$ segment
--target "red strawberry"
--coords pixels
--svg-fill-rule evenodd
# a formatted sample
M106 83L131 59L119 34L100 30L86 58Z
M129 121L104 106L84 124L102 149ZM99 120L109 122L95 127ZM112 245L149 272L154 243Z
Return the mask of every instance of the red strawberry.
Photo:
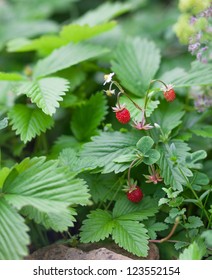
M117 105L116 107L112 107L114 112L116 113L116 117L119 122L125 124L129 122L131 117L130 114L129 110L125 108L125 107L124 103L123 105Z
M171 90L164 91L164 96L167 101L170 102L174 101L174 100L176 97L175 91L173 89L169 89Z
M127 191L127 196L128 200L129 200L134 203L137 203L141 201L143 197L143 193L139 187L137 186L132 186L128 192Z

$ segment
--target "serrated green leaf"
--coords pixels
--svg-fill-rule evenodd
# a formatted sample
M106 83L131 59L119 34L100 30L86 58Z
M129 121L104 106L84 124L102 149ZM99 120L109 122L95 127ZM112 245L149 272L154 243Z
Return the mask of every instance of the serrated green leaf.
M17 90L17 94L26 94L32 101L34 103L40 108L41 108L44 113L50 116L56 112L56 108L60 107L58 102L63 100L61 96L65 95L65 93L69 88L69 83L66 79L55 77L51 77L49 78L45 78L41 79L31 82L26 82L21 85Z
M197 216L189 216L188 219L188 223L186 223L184 224L185 228L189 229L194 228L198 228L204 225L201 219Z
M101 210L102 209L98 209L94 211L93 211L88 215L88 219L84 220L81 229L80 238L81 242L85 243L90 242L97 242L106 238L111 234L114 227L114 223L111 215L112 214L107 211Z
M137 142L136 147L144 154L145 154L150 150L154 143L154 142L152 138L148 136L145 136L143 137Z
M149 217L154 216L157 211L158 211L157 202L156 200L152 199L149 197L145 197L139 204L135 204L130 201L124 196L116 202L116 203L113 210L113 217L120 220L132 220L141 221L146 219Z
M29 238L27 234L28 228L25 223L24 220L6 200L2 196L0 199L0 225L1 223L0 230L0 260L11 260L20 259L28 253L27 245L29 245Z
M74 172L74 174L77 174L86 171L92 170L96 168L97 167L95 163L91 160L88 159L90 158L80 158L78 154L75 149L71 148L65 148L67 149L63 149L59 156L59 161L61 166L64 166L69 168L69 170Z
M111 3L112 2L108 2L104 3L93 10L90 10L86 13L77 19L75 22L76 23L81 25L88 24L91 26L109 21L115 17L127 12L131 9L131 5L126 3L117 2Z
M2 192L4 194L4 198L7 202L29 218L40 224L44 225L47 229L51 228L57 231L61 231L68 230L68 227L72 226L75 219L73 215L77 215L74 209L67 207L71 205L79 204L83 205L87 204L89 196L85 181L81 179L75 179L72 174L63 167L59 167L57 161L45 161L44 157L41 158L25 159L19 164L15 165L8 175L3 185Z
M180 124L181 124L182 121L181 120L185 112L183 109L183 105L175 101L174 103L161 102L160 107L156 110L154 112L151 116L152 123L156 123L159 124L165 134L169 133Z
M143 162L148 165L151 165L155 163L159 160L160 156L160 154L157 150L153 149L150 149L150 150L146 152L144 159L143 157Z
M95 136L92 138L92 142L86 143L83 147L79 157L90 159L88 163L88 167L91 161L97 166L103 168L102 172L103 174L113 172L117 173L122 172L129 167L129 163L124 163L120 164L113 162L118 156L123 155L132 154L135 150L135 146L140 137L138 133L134 133L108 132L102 132L99 136Z
M189 177L193 175L191 171L187 168L186 164L185 159L188 154L189 149L187 144L181 141L174 140L176 141L173 142L175 146L171 145L170 146L167 144L160 147L160 158L158 162L160 169L162 178L164 179L164 183L171 186L175 190L183 191L183 185L186 185L187 183L184 176ZM171 148L174 147L174 149ZM184 175L182 173L183 171Z
M116 193L116 199L118 198L120 194L124 194L123 193L121 189L122 185L122 182L118 176L113 173L105 174L91 174L85 173L87 174L82 174L81 177L82 178L86 181L89 187L89 190L92 197L92 200L96 203L100 202L104 202L108 200L114 200L114 190Z
M136 155L134 154L129 154L127 155L122 155L113 160L115 163L121 163L132 162L136 157Z
M71 123L71 128L76 138L80 141L89 141L91 137L92 136L96 134L97 134L97 128L103 120L107 112L106 98L101 92L94 95L86 102L78 108L75 109L72 116Z
M83 40L85 40L95 36L111 29L116 25L116 22L115 21L111 22L104 22L104 23L93 26L89 26L88 24L82 25L76 24L64 25L60 33L61 39L62 39L68 43L68 42L72 42L77 43Z
M155 222L155 218L151 218L144 222L145 225L148 231L148 234L151 239L155 240L157 237L157 233L155 232L162 231L168 228L168 227L165 223L159 222Z
M46 76L48 75L77 64L86 60L95 58L99 56L103 55L108 52L108 50L99 46L86 43L80 43L76 44L72 43L67 44L69 45L64 46L53 51L50 55L43 59L38 61L37 65L35 67L34 72L33 74L35 78Z
M52 229L57 232L61 232L69 230L68 229L68 227L72 227L74 225L73 222L75 222L74 214L75 215L77 214L73 208L65 209L66 210L60 212L58 208L58 212L52 212L44 213L46 212L41 212L37 209L32 207L33 206L26 206L21 210L21 214L28 217L29 219L34 220L37 224L41 224L47 229Z
M138 36L137 38L128 38L123 42L119 46L115 52L115 59L112 63L112 68L121 82L124 87L134 94L140 97L144 96L145 91L147 90L150 82L154 77L159 67L160 61L160 55L159 51L153 42L150 42L145 39L141 40Z
M180 260L201 260L204 255L202 253L202 249L201 251L197 243L195 241L190 245L189 244L188 248L184 249L184 251L180 254L179 259Z
M146 257L148 252L148 238L147 231L143 224L140 223L136 221L122 220L116 220L116 224L113 230L112 237L115 242L121 247L130 252L140 257Z
M201 86L212 85L211 77L210 73L212 72L212 66L210 63L206 64L201 63L201 62L196 61L191 64L191 68L188 72L187 74L183 73L179 76L168 82L174 83L173 84L177 87L182 87L197 86Z
M206 125L202 125L201 127L197 126L194 126L196 127L190 129L190 131L198 136L200 136L206 138L212 138L212 126Z
M38 135L40 135L42 131L43 132L52 127L53 123L53 119L45 114L39 109L20 104L16 104L8 113L8 114L10 121L11 126L12 124L12 129L16 131L16 134L20 135L22 141L25 143L29 141Z
M74 148L72 149L78 150L81 146L81 144L72 136L65 135L61 135L56 141L53 146L52 149L51 156L55 158L57 158L60 153L63 149L70 148Z
M21 74L12 73L8 73L0 72L0 80L7 81L20 81L24 79L23 76L19 75Z

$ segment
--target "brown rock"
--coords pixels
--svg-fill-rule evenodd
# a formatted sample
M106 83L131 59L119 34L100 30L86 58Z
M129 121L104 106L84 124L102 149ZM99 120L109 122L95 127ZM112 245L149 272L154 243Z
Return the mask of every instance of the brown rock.
M158 249L155 244L150 243L150 249L147 258L138 257L126 251L115 244L114 243L108 244L94 243L89 244L80 244L78 248L71 248L61 244L54 244L42 248L37 250L24 259L33 260L121 260L144 259L148 259L150 260L159 259L159 254Z

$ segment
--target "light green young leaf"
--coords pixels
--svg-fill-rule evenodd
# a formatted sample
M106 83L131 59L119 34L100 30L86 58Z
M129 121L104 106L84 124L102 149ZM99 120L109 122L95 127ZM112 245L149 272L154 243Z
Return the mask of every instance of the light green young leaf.
M8 46L8 51L13 52L17 52L38 51L42 55L48 55L55 49L66 45L71 42L77 43L90 38L107 31L113 28L117 24L114 22L109 22L107 23L100 24L92 27L88 25L82 25L74 24L64 25L62 29L58 35L44 35L39 38L30 40L25 38L20 38L12 40L8 43L7 48Z
M41 79L31 82L26 82L21 85L18 89L17 94L26 94L32 101L34 103L40 108L41 108L44 113L51 116L52 115L56 112L56 108L60 107L58 102L63 100L61 96L65 95L65 93L69 88L69 84L68 80L62 78L56 77L51 77L49 78L45 78Z
M116 219L116 222L112 235L113 240L121 247L130 252L140 257L146 257L148 252L148 238L147 231L143 224L140 223L136 221L122 220Z
M132 93L139 97L143 97L145 92L148 88L150 82L154 77L159 67L160 61L160 53L155 44L144 39L143 40L138 37L136 38L129 38L122 42L119 46L115 52L115 59L112 63L112 68L121 82L122 85Z
M141 221L146 219L149 217L154 216L157 211L158 211L157 202L156 200L152 199L149 197L145 197L139 204L135 204L131 202L124 196L116 202L113 211L113 218L115 218L121 220L130 220Z
M124 155L131 154L135 152L135 146L140 137L141 136L137 133L106 132L102 132L99 136L95 136L92 138L92 142L86 143L83 147L82 152L81 150L80 157L83 158L90 159L88 162L88 168L91 161L96 164L96 167L103 167L102 173L104 174L109 173L114 171L116 173L122 172L129 167L129 163L125 163L119 164L114 162L114 159L118 158L119 156Z
M115 163L121 163L132 162L136 157L136 155L134 154L129 154L127 155L122 155L113 160Z
M180 260L201 260L204 255L203 252L202 248L201 250L200 248L196 242L195 241L190 245L189 244L188 248L184 249L184 251L180 254L179 259Z
M143 137L137 142L136 147L144 154L145 154L150 150L154 143L154 142L152 138L148 136L145 136Z
M40 135L42 131L43 132L52 127L53 123L53 119L49 116L45 115L40 109L31 107L25 105L19 104L18 104L9 110L8 114L10 121L11 126L12 124L12 129L16 131L16 134L20 135L22 141L25 143L29 141L38 135Z
M91 137L92 136L96 134L97 134L97 128L103 120L107 112L106 97L100 92L95 95L94 95L87 101L82 105L74 110L71 121L71 128L76 138L80 141L89 141Z
M1 243L0 250L0 260L14 260L19 259L26 255L27 255L28 251L27 247L30 242L29 237L27 234L28 228L25 223L23 217L21 217L9 203L2 197L0 199L0 245Z
M160 154L157 150L153 149L150 149L150 150L146 152L144 159L143 157L143 162L148 165L151 165L155 163L159 160L160 156Z
M93 211L88 215L88 219L84 220L81 229L80 237L81 242L85 243L90 242L97 242L106 238L111 234L114 227L114 223L110 212L99 209L98 209L94 211Z
M37 65L35 66L34 73L34 78L36 78L46 76L61 70L77 64L86 60L95 58L99 56L103 55L108 52L108 50L99 46L86 43L80 43L76 44L72 43L67 44L69 45L64 46L53 51L50 55L43 59L38 61Z
M206 158L207 157L207 153L203 150L199 150L197 151L196 151L192 153L191 153L186 157L186 161L189 167L190 168L194 168L198 169L202 168L202 165L199 163L195 163L198 161Z
M19 74L15 73L8 73L0 72L0 80L7 81L20 81L24 79L24 77Z
M3 129L8 126L8 118L3 118L5 119L0 120L0 130Z

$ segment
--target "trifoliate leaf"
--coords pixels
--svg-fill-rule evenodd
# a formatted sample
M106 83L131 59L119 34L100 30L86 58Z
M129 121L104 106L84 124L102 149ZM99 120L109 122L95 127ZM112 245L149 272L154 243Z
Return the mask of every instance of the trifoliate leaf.
M56 108L60 107L58 102L63 100L61 96L65 95L65 93L69 88L69 83L66 79L55 77L51 77L49 78L45 78L41 79L31 82L26 82L21 85L18 89L18 94L26 94L32 101L34 103L40 108L41 108L44 113L50 116L56 112Z
M154 43L138 37L136 38L128 38L123 42L121 42L114 55L115 59L112 63L112 69L116 74L122 85L132 93L139 97L143 97L145 93L149 86L150 81L153 79L159 67L160 61L160 55L159 50Z
M12 129L16 131L16 134L20 135L22 141L25 143L29 141L38 135L40 135L42 131L43 132L52 127L53 123L53 119L45 114L39 109L20 104L18 104L9 110L8 114L10 121L11 126L12 124Z
M140 257L146 257L148 252L148 238L147 231L143 224L140 223L136 221L122 220L116 219L115 226L113 230L112 237L115 242L121 247L130 252Z
M19 215L13 207L2 197L0 199L0 219L1 223L0 230L0 260L14 260L19 259L26 255L27 255L28 251L27 246L30 242L29 237L27 234L28 228L25 223L23 217Z
M88 215L88 219L84 220L81 229L80 237L81 242L85 243L90 242L97 242L106 238L111 234L114 227L114 222L112 218L112 216L110 212L99 209L98 209L94 211L93 211Z
M90 140L90 137L96 134L97 134L97 128L103 120L107 112L106 98L105 97L102 93L96 93L98 94L94 95L87 101L82 105L74 110L71 121L71 128L76 138L80 141L86 141Z

